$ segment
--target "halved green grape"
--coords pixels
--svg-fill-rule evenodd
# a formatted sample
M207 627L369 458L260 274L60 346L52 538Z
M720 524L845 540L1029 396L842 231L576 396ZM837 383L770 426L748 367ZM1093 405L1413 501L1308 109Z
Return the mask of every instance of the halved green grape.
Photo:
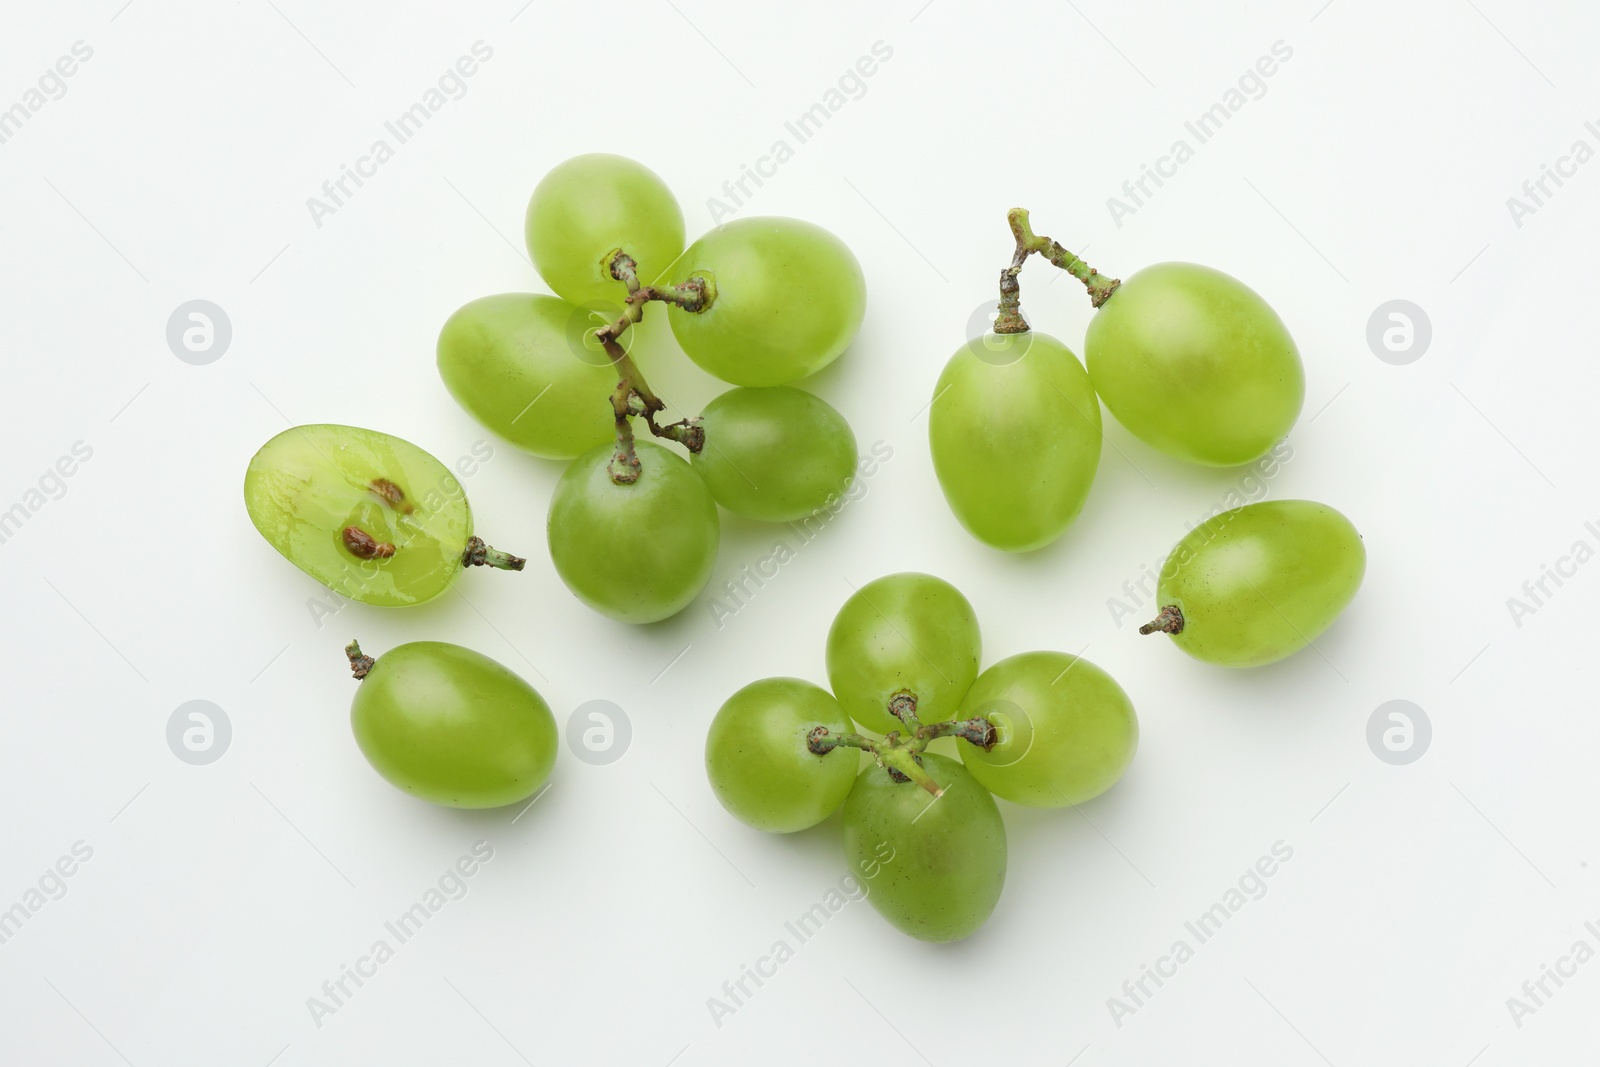
M962 702L961 717L985 717L998 729L999 741L988 751L967 743L958 747L962 761L979 783L997 795L1020 805L1049 808L1078 804L1101 794L1118 780L1132 760L1138 742L1138 723L1131 701L1116 681L1092 662L1062 652L1036 651L1005 658L982 671Z
M433 803L460 808L490 808L515 803L532 795L549 779L560 738L551 710L539 694L514 672L473 650L443 642L421 641L399 645L375 659L363 655L354 641L346 650L360 685L351 704L351 724L361 752L382 777L401 790Z
M1032 331L988 335L963 347L950 359L937 383L929 417L929 436L935 470L952 511L968 531L988 545L1011 551L1031 551L1056 540L1082 509L1095 476L1102 446L1100 406L1086 372L1073 353L1052 336Z
M619 308L628 295L626 285L610 276L609 254L620 248L636 260L640 280L647 285L665 281L684 249L685 233L681 208L662 179L640 163L617 155L597 153L574 157L553 168L538 184L528 204L525 226L527 245L537 271L557 295L576 305L603 303Z
M710 726L704 757L711 786L726 810L745 823L764 832L788 833L814 826L839 809L854 785L859 761L854 748L818 756L807 749L808 734L819 725L838 735L850 731L849 720L831 694L817 686L799 679L779 677L757 681L739 690L723 704Z
M802 519L827 504L830 497L843 493L854 474L858 455L854 436L845 417L820 398L794 387L734 388L713 399L701 412L707 446L689 462L705 481L717 502L735 514L762 521L781 522Z
M592 609L622 622L643 623L662 620L684 609L705 586L712 573L720 532L716 505L704 483L679 456L652 442L641 440L635 443L641 470L635 483L616 485L607 470L614 445L601 445L574 460L557 484L550 503L547 531L551 560L567 588Z
M890 699L904 690L915 697L918 717L927 724L954 718L963 697L976 677L981 654L981 638L975 612L965 597L949 583L928 574L905 572L874 579L852 594L838 612L827 637L826 659L831 688L847 713L864 728L883 734L903 726L887 709Z
M1346 517L1327 505L1304 499L1253 503L1217 515L1191 530L1175 547L1164 564L1156 591L1161 614L1140 633L1168 632L1176 645L1199 660L1228 666L1249 667L1274 662L1306 647L1333 622L1355 595L1364 576L1366 552L1360 535Z
M715 294L708 309L696 313L673 307L668 314L679 345L700 367L724 381L743 386L781 386L817 372L837 358L857 334L865 313L866 288L860 265L847 246L830 232L814 224L791 218L759 217L728 222L695 241L673 272L677 279L699 274L713 282Z
M1094 387L1113 415L1133 434L1159 450L1192 462L1221 466L1243 464L1260 457L1292 429L1304 400L1304 371L1296 345L1280 318L1258 294L1231 276L1211 268L1187 263L1162 263L1139 271L1120 283L1089 323L1085 344L1087 365Z
M593 337L594 322L581 310L555 297L534 294L507 293L480 298L461 307L445 322L437 343L437 365L444 384L459 404L488 429L523 449L545 458L570 459L615 436L614 414L609 400L617 385L617 374L605 350ZM626 349L632 340L631 331L618 341Z
M1003 891L1007 859L1006 831L994 798L957 761L926 752L921 758L923 767L944 790L938 799L911 782L896 782L883 767L869 766L859 775L843 809L843 848L852 873L866 883L868 901L897 929L921 940L939 942L955 941L974 933L989 918ZM822 759L832 759L842 754L836 750Z
M295 427L272 438L251 459L244 482L245 503L253 524L270 545L307 574L350 599L382 606L411 605L429 600L443 592L466 565L485 564L502 569L522 570L523 560L489 548L473 535L472 515L463 486L440 461L408 441L376 431L331 423Z

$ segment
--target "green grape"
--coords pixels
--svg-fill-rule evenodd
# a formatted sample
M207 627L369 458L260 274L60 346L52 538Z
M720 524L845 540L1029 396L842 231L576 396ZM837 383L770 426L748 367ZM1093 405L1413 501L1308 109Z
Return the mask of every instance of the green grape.
M640 282L647 285L664 282L684 249L685 235L683 216L675 197L657 174L635 161L611 154L597 153L574 157L553 168L537 185L526 210L526 242L537 271L556 294L574 305L602 304L620 308L627 295L626 285L610 276L609 254L620 248L636 260Z
M1005 828L994 799L957 761L926 752L921 758L924 769L945 791L938 799L911 782L896 782L882 767L870 766L861 772L843 807L843 848L852 872L865 882L869 902L897 929L921 940L939 942L957 941L973 933L990 917L1004 886L1007 857Z
M980 674L962 702L961 718L984 717L996 726L1000 741L989 751L964 743L957 748L964 764L981 785L997 795L1024 806L1051 808L1079 804L1101 794L1116 782L1132 760L1138 742L1138 723L1131 701L1114 679L1093 663L1061 652L1037 651L1011 656L991 666Z
M548 704L519 676L493 660L467 648L443 642L422 641L399 645L375 660L363 656L354 641L347 650L361 684L351 704L351 724L361 752L382 777L401 790L433 803L459 808L490 808L515 803L532 795L547 781L555 761L560 736Z
M675 336L686 354L704 370L733 385L779 386L815 373L839 357L857 333L865 314L865 281L858 262L845 243L823 228L801 220L762 216L728 222L700 238L687 250L675 275L679 279L699 275L712 281L716 292L708 308L695 314L673 306L668 314Z
M1141 270L1122 282L1089 323L1085 344L1088 371L1097 392L1114 416L1133 434L1159 450L1196 463L1221 466L1243 464L1261 456L1291 430L1300 412L1304 396L1304 372L1296 345L1280 318L1260 296L1237 280L1217 270L1188 263L1163 263Z
M1279 660L1307 646L1334 621L1356 594L1364 575L1366 555L1361 536L1343 514L1321 503L1299 500L1253 503L1212 517L1185 536L1167 558L1158 581L1157 598L1163 609L1157 620L1140 629L1142 634L1164 629L1187 654L1204 661L1234 667L1258 666Z
M850 732L850 722L832 695L814 684L794 678L769 678L746 685L724 703L712 722L705 747L706 768L714 793L731 814L755 829L785 834L814 826L839 809L854 785L859 761L855 748L815 755L806 747L810 731L819 725L836 735Z
M635 444L642 471L634 484L614 485L607 468L615 446L602 445L574 460L557 484L550 503L547 531L551 560L566 586L591 609L620 621L645 624L670 617L686 607L704 587L712 574L720 532L716 505L704 483L681 457L652 442L641 440Z
M950 507L965 528L985 544L1011 551L1033 551L1055 540L1080 512L1094 479L1101 450L1100 406L1088 377L1075 355L1052 336L1031 332L989 335L964 347L950 359L938 381L930 411L929 436L935 470Z
M425 602L445 591L466 564L483 563L504 569L521 569L524 561L487 548L473 533L471 511L462 485L441 462L413 444L382 432L340 425L320 424L290 428L271 439L251 459L244 482L245 503L253 524L270 545L307 574L350 599L387 607Z
M917 717L926 724L954 718L961 700L977 676L981 653L981 638L975 612L965 597L949 583L930 575L908 572L883 576L863 586L848 598L833 622L827 638L826 661L831 688L847 713L864 728L881 734L903 727L886 709L891 696L907 690L917 699Z
M843 493L854 474L858 455L854 436L846 419L825 401L795 387L734 388L713 399L701 412L707 445L690 460L719 504L742 517L773 522L793 521L808 516L829 502L830 497Z
M591 317L563 300L543 295L508 293L479 298L459 308L443 325L437 344L438 371L451 394L462 407L488 429L529 452L547 458L570 459L614 437L615 427L610 398L617 385L617 374L603 348L594 340ZM632 330L618 339L625 349L632 343Z

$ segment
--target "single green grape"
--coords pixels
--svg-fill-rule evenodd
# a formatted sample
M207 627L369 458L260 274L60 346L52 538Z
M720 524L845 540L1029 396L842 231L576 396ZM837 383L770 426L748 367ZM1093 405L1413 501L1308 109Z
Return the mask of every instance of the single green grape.
M923 941L944 942L958 940L975 932L990 916L1003 890L1007 859L1005 828L994 799L958 761L924 752L921 765L944 790L938 799L911 782L897 782L880 766L863 769L845 802L842 816L844 852L852 872L866 885L868 900L894 927Z
M491 808L515 803L532 795L547 781L556 758L560 735L548 704L520 676L493 660L467 648L443 642L421 641L399 645L374 660L363 656L354 641L347 650L361 682L351 705L351 725L362 753L381 776L401 790L433 803L459 808Z
M636 483L614 485L607 468L615 446L601 445L573 461L554 488L546 527L551 559L562 580L576 596L595 611L623 622L646 623L668 618L686 607L705 586L713 570L720 531L716 505L702 479L679 456L649 441L638 440L635 448L642 469Z
M855 472L858 456L856 442L848 422L836 409L814 395L792 387L734 388L713 399L701 412L706 445L690 462L707 484L718 504L743 517L772 522L792 521L806 517L828 503L830 497L843 494Z
M930 411L929 436L935 470L949 506L966 529L984 543L1007 551L1030 551L1055 541L1081 511L1095 477L1101 450L1101 413L1090 379L1075 355L1054 337L1031 331L1013 334L990 334L965 346L950 359L938 381Z
M955 718L961 701L977 676L981 653L981 638L975 612L965 597L952 585L931 575L905 571L868 582L849 597L833 621L826 643L826 660L831 689L847 713L864 728L881 734L904 727L886 708L894 694L907 690L916 698L917 716L924 724Z
M342 595L366 603L384 606L411 605L429 600L444 592L466 564L483 563L503 569L521 570L524 561L489 548L474 536L471 512L463 486L440 461L408 441L378 431L332 424L292 427L266 442L249 463L244 482L245 503L254 526L269 543L298 568Z
M446 386L457 402L486 428L527 451L546 458L570 459L613 437L616 429L610 399L617 386L617 374L606 352L593 338L595 322L568 302L545 295L510 293L479 298L459 308L443 325L437 344L437 367ZM626 350L632 342L633 331L626 331L618 341Z
M704 370L729 383L746 386L780 386L815 373L839 357L857 333L865 313L866 287L860 266L848 247L830 232L814 224L790 218L762 217L730 221L703 236L687 250L675 275L678 280L695 275L709 278L716 291L708 309L689 313L673 305L668 314L680 347Z
M1090 321L1085 344L1088 371L1097 393L1120 423L1141 440L1168 454L1197 463L1221 466L1244 464L1261 456L1292 429L1304 400L1304 371L1296 345L1280 318L1257 293L1225 273L1191 263L1163 263L1141 270L1124 280Z
M640 163L617 155L595 153L574 157L553 168L537 185L527 208L525 229L528 249L539 274L557 295L575 305L602 303L621 308L628 288L610 275L609 255L620 248L637 262L639 281L646 285L664 283L684 249L685 233L681 208L662 179Z
M788 833L812 827L839 809L855 783L859 761L856 750L848 748L817 755L807 747L808 734L819 725L836 735L850 732L849 720L831 693L800 679L779 677L756 681L739 690L722 705L711 725L706 741L705 760L710 784L723 806L740 821L765 832Z
M985 717L997 728L999 742L987 751L965 742L957 747L964 764L980 784L998 796L1025 806L1052 808L1083 803L1110 788L1130 764L1138 743L1138 722L1130 699L1113 678L1090 661L1061 652L1037 651L1012 656L995 663L980 674L962 702L960 718Z
M1364 575L1366 555L1361 536L1345 516L1325 504L1302 500L1256 502L1217 515L1191 530L1172 550L1158 579L1157 598L1162 607L1159 619L1142 628L1140 633L1167 632L1181 649L1199 660L1234 667L1260 666L1284 658L1312 643L1354 598Z

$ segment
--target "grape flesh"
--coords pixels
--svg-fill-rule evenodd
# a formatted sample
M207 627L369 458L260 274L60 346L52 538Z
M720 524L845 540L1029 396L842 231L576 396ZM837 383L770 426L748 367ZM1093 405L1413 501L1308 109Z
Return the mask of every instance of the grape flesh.
M545 783L553 767L560 737L548 704L522 678L495 661L472 650L443 642L423 641L401 645L379 656L356 691L351 708L352 729L361 751L377 772L397 788L432 803L459 808L493 808L527 799Z
M573 461L554 488L546 527L551 560L563 581L576 596L595 611L623 622L646 623L668 618L690 604L711 577L721 531L715 504L703 481L681 457L652 442L639 439L635 447L642 471L634 484L614 485L607 469L615 446L601 445Z
M245 503L254 526L269 543L298 568L342 595L373 605L400 606L425 602L444 592L463 568L463 557L473 532L471 513L463 486L441 462L408 441L378 431L332 424L294 426L271 439L251 459L244 482ZM373 546L388 546L391 555L362 554L345 532L353 527L370 537Z
M706 445L691 461L719 504L734 514L763 521L782 522L805 518L845 491L854 474L858 456L855 438L845 417L819 397L794 387L734 388L713 399L701 412Z
M981 637L975 612L965 597L949 583L931 575L909 572L883 576L859 588L842 606L827 634L826 659L831 688L846 712L864 728L881 734L904 726L886 710L890 697L907 690L917 699L917 716L924 724L954 719L961 701L977 675L981 652Z
M729 383L746 386L784 385L815 373L839 357L857 333L865 314L866 288L860 265L847 246L825 228L791 218L761 217L730 221L698 239L685 254L676 273L680 279L697 274L711 278L716 293L708 308L695 314L673 306L668 314L679 345L700 368Z
M950 359L938 381L930 411L929 432L934 467L948 503L961 524L980 541L997 548L1019 552L1037 549L1057 539L1083 508L1097 470L1102 444L1100 407L1087 373L1070 350L1054 338L1031 330L1020 334L990 334L965 346Z
M1027 806L1049 808L1080 804L1111 788L1131 762L1138 742L1138 723L1131 701L1116 681L1092 662L1061 652L1039 651L1012 656L993 664L980 674L962 703L961 718L983 716L997 727L999 742L988 751L966 743L957 747L963 763L980 784L1002 798Z
M755 829L786 834L814 826L839 809L855 783L859 761L856 749L842 748L817 756L806 747L809 733L819 725L835 735L850 732L850 722L832 695L814 684L794 678L769 678L746 685L724 703L711 724L704 756L709 780L720 802L734 816Z
M994 798L957 761L926 752L921 758L924 770L945 790L938 799L911 782L895 782L883 768L873 765L862 771L844 806L842 819L844 852L852 871L867 888L867 899L889 922L904 933L924 941L947 942L967 937L982 926L994 909L1003 890L1007 859L1006 832Z
M1257 502L1215 516L1185 535L1168 557L1158 581L1158 602L1181 612L1183 629L1171 638L1185 653L1207 662L1236 667L1258 666L1279 660L1307 646L1332 623L1354 597L1364 576L1366 555L1361 536L1345 516L1325 504L1303 500Z
M1261 456L1290 431L1301 410L1304 397L1304 371L1296 345L1280 318L1257 293L1225 273L1193 263L1160 263L1126 278L1090 321L1085 343L1088 371L1097 393L1120 423L1141 440L1170 455L1201 464L1221 466L1244 464Z
M640 163L614 154L597 153L573 157L554 168L539 182L528 204L525 223L527 247L538 272L555 293L573 305L604 305L613 319L627 296L627 285L609 275L609 254L620 248L636 261L639 281L646 286L666 282L684 248L685 232L681 208L662 179Z

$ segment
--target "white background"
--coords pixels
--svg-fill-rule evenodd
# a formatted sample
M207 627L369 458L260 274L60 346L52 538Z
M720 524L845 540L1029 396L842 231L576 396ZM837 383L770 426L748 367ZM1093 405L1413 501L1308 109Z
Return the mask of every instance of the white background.
M4 370L0 510L19 502L78 440L94 454L0 549L6 681L0 754L0 909L17 902L79 840L94 854L0 951L0 1061L32 1064L671 1064L925 1062L1514 1065L1593 1058L1600 963L1587 964L1519 1027L1506 1003L1598 921L1593 637L1600 564L1588 563L1519 621L1506 601L1595 532L1593 318L1600 162L1583 168L1518 227L1505 201L1592 131L1600 14L1572 4L1463 0L1184 4L638 2L420 4L110 0L80 5L8 5L0 38L0 108L11 106L79 39L94 55L0 150L0 339ZM550 569L541 528L558 467L503 446L467 482L480 532L531 559L522 575L470 572L438 603L400 612L338 603L262 543L240 501L247 458L289 422L345 422L399 433L451 463L488 435L450 400L432 365L438 325L469 298L542 286L522 252L522 208L538 177L571 154L608 149L645 161L679 193L692 238L712 225L707 203L880 40L893 57L741 210L819 221L857 251L870 286L866 326L847 356L808 384L894 455L838 520L718 629L706 598L666 624L628 629L581 608ZM1057 545L1028 557L1004 557L968 538L942 503L924 441L930 387L1011 251L1003 212L1013 205L1112 275L1170 258L1210 263L1251 283L1290 324L1307 362L1307 406L1267 495L1331 502L1363 531L1371 562L1360 597L1311 652L1248 674L1212 668L1114 621L1107 604L1241 480L1165 459L1113 423L1087 510ZM720 701L746 681L782 673L823 681L823 634L850 586L901 568L943 575L979 609L987 662L1037 647L1083 653L1122 681L1140 712L1142 748L1123 782L1079 812L1005 809L1011 860L1005 895L987 927L956 946L923 946L851 903L719 1028L706 1006L844 874L836 820L788 839L756 834L720 810L701 768L702 737ZM632 719L632 748L608 767L561 755L550 791L527 812L458 813L417 803L376 778L351 740L342 644L357 635L371 653L424 637L476 647L528 677L564 719L586 700L611 700ZM494 56L394 159L319 227L305 204L480 39ZM335 1014L314 1023L306 1003L481 838L495 858ZM1118 1025L1107 1003L1280 840L1294 856L1156 995ZM1281 39L1294 57L1120 228L1105 205ZM1037 260L1023 274L1024 310L1077 350L1092 312L1080 289ZM1432 321L1432 346L1409 366L1380 362L1365 339L1369 315L1391 298L1415 301ZM225 309L234 339L219 361L193 367L167 348L168 315L196 297ZM1392 767L1367 747L1367 719L1389 699L1414 700L1434 724L1424 757ZM218 762L191 767L167 747L168 716L192 698L224 708L234 736ZM690 413L718 389L677 354L659 318L646 328L656 388ZM714 589L793 533L727 520Z

